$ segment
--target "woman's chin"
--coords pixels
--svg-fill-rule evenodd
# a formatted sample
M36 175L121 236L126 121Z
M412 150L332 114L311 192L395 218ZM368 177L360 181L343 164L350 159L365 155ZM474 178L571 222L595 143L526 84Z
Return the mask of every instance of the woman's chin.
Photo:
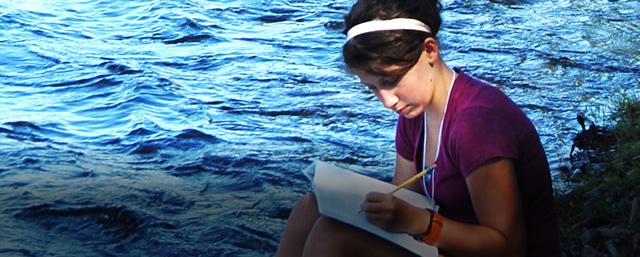
M399 113L399 115L401 115L408 119L411 119L416 117L421 113L414 110L411 110L411 111L404 113Z

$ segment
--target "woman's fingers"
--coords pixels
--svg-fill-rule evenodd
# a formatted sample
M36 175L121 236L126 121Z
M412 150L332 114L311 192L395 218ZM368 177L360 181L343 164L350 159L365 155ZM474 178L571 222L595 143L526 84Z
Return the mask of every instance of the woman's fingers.
M387 194L376 192L370 192L365 198L360 207L362 211L369 213L392 212L394 209L393 196Z
M393 196L389 194L385 193L377 192L369 192L365 197L365 202L382 202L391 200Z
M394 232L406 232L410 226L411 214L414 207L408 204L400 199L388 194L376 192L372 192L366 196L360 207L365 214L368 221L373 224L383 229Z
M366 216L368 221L372 224L384 229L388 229L390 226L392 219L392 215L389 213L368 213Z
M360 204L360 209L365 212L370 213L378 213L391 212L393 211L393 207L387 203L380 203L364 202Z
M374 221L382 222L390 220L392 217L393 216L389 213L368 213L367 216L368 219Z
M365 198L365 199L361 205L361 209L365 212L367 220L371 223L381 228L386 229L390 228L392 226L394 219L395 208L393 196L387 194L376 192L370 192Z

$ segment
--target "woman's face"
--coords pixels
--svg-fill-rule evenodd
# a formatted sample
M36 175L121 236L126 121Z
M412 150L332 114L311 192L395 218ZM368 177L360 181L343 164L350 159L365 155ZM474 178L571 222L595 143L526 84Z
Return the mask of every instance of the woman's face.
M415 65L396 82L389 82L387 76L373 75L356 69L355 74L360 78L361 82L371 90L383 104L385 108L390 109L408 118L413 118L427 110L433 96L433 88L429 65L426 61L423 54ZM399 67L392 66L387 69L391 71Z

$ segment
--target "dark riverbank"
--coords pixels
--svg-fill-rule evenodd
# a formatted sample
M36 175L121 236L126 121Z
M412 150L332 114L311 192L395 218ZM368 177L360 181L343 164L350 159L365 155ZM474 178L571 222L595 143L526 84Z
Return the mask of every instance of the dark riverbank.
M562 243L565 257L582 256L606 256L635 257L640 256L640 186L640 125L640 99L636 96L624 96L614 101L616 108L612 118L615 124L610 126L598 125L599 121L594 121L582 115L578 115L577 120L584 129L575 137L571 155L571 167L561 167L562 174L568 185L569 191L556 191L556 204L558 209Z

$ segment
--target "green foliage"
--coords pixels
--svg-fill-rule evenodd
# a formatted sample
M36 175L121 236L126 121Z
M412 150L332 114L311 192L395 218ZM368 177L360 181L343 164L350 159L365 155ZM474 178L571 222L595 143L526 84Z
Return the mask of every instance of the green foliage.
M629 143L637 142L640 138L640 98L636 95L624 95L615 100L614 103L616 107L616 111L613 118L618 121L614 129L614 130L619 137L623 145Z
M583 246L582 237L587 229L598 227L621 227L635 231L640 231L640 222L629 224L632 203L634 199L640 197L640 158L640 97L625 95L614 99L615 111L613 115L614 125L608 129L615 134L615 144L611 152L601 153L595 152L589 154L611 156L603 163L597 163L605 169L601 172L582 174L579 183L573 184L573 188L566 193L556 192L556 205L558 210L561 233L561 239L566 256L579 256ZM631 246L627 246L621 249L620 256L633 256Z

